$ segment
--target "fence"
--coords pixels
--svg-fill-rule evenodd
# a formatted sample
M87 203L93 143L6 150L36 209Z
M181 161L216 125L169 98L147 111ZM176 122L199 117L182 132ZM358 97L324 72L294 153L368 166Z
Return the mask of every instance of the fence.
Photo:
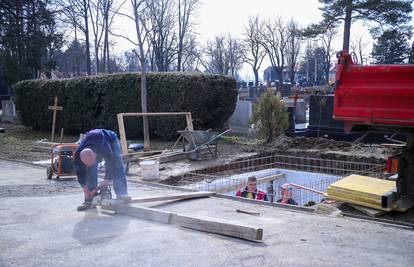
M270 201L276 201L281 198L279 187L284 184L291 183L299 186L289 185L292 189L294 199L300 205L304 205L310 201L319 202L324 196L316 191L326 192L327 187L332 183L342 178L351 174L357 174L380 178L385 168L384 164L373 163L360 161L346 161L282 155L278 154L273 154L268 156L258 157L252 157L226 164L207 168L186 174L176 180L178 185L200 191L210 191L222 193L233 194L238 190L245 187L248 176L254 175L259 181L258 185L259 189L267 191ZM285 176L279 176L271 183L260 183L261 178L272 176L272 175L283 174Z

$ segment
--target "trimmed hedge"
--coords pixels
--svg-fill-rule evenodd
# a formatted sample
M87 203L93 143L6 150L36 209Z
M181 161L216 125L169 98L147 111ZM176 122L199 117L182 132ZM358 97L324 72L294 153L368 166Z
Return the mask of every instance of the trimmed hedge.
M101 76L86 77L57 80L30 80L19 82L13 86L17 110L23 124L39 130L51 130L52 113L47 107L52 104L55 96L59 96L59 106L63 106L63 111L58 113L58 118L63 119L62 124L66 132L75 133L84 132L94 128L118 129L116 114L124 112L141 112L140 85L140 73L127 73ZM237 99L236 81L228 76L218 75L209 75L194 73L149 73L147 77L147 102L149 112L175 112L188 111L192 113L194 127L198 129L221 128L234 111ZM184 129L186 125L185 116L149 117L151 135L167 139L176 136L176 130ZM126 129L128 136L142 137L142 119L132 118L125 118Z

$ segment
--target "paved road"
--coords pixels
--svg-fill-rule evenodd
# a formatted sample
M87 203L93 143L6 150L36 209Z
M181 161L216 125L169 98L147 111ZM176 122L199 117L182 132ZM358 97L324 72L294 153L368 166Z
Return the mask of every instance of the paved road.
M46 179L46 167L38 167L27 164L4 160L0 160L0 197L16 197L39 196L72 194L81 190L76 180L77 179L63 180L58 181Z
M26 164L3 160L0 160L0 186L7 185L18 185L41 184L47 184L48 182L46 178L46 168L40 167L36 167Z
M197 216L205 216L235 221L249 225L264 227L264 242L256 243L191 230L132 218L119 215L109 215L96 210L85 212L77 212L75 208L81 197L80 193L73 195L37 197L0 198L0 266L84 266L88 265L107 266L345 266L414 266L414 231L343 218L335 218L298 212L223 199L213 198L188 201L164 206L159 208ZM172 192L167 190L146 186L130 190L133 196L150 196ZM262 213L259 217L234 212L238 207Z

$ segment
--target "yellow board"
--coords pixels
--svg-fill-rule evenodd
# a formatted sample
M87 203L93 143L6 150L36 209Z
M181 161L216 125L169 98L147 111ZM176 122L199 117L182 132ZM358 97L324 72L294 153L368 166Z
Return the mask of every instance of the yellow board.
M375 178L365 176L355 175L351 175L339 181L332 184L331 187L354 191L357 192L361 192L366 194L373 195L381 196L386 193L392 190L396 187L396 182L392 181Z
M376 206L381 207L381 199L377 200L372 199L359 196L357 196L350 194L344 194L336 192L329 192L328 190L328 197L330 198L337 197L343 199L355 200L356 201L368 203L374 205L378 205Z
M396 181L392 181L369 177L365 176L355 175L351 175L339 181L332 184L328 187L327 194L327 198L333 199L344 202L351 203L367 207L385 211L389 211L394 210L389 208L386 209L381 207L381 196L395 189L396 185ZM407 209L401 209L398 211L404 211Z

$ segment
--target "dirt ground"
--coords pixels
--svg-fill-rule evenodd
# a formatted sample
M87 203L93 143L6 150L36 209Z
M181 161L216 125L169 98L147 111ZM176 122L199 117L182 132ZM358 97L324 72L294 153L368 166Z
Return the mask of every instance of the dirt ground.
M252 137L236 135L227 135L222 138L219 143L218 162L228 162L233 160L238 157L257 154L262 154L270 152L274 152L287 155L308 156L341 160L352 160L357 161L363 159L365 162L370 161L377 163L384 162L386 158L399 152L398 150L382 147L378 145L356 144L321 138L309 138L301 137L291 138L283 135L277 138L271 144L266 144L262 141ZM34 131L21 125L16 125L0 123L0 127L5 129L6 133L0 135L0 158L19 160L30 162L47 159L50 155L46 152L37 152L31 150L36 141L43 140L46 142L51 133ZM44 184L32 185L1 185L0 197L63 195L79 192L79 186L76 180L70 181L48 181ZM402 214L387 214L384 218L412 223L414 223L414 211L412 208L409 212ZM174 142L151 140L152 149L159 150L172 147ZM70 135L66 135L63 140L65 142L73 142L78 140L78 136ZM360 212L349 208L345 212L362 215ZM204 164L211 164L211 162L207 162Z
M238 155L249 153L255 153L278 152L285 154L308 156L341 160L349 160L370 159L374 162L381 162L385 160L390 156L398 153L398 150L382 147L379 145L355 144L322 138L313 138L299 137L293 138L282 135L269 144L253 137L237 135L229 135L221 138L219 142L219 159L228 159ZM47 141L50 137L50 133L31 130L21 125L15 125L4 123L0 123L0 127L6 130L6 134L0 134L0 157L27 161L31 162L34 161L47 159L50 155L46 152L38 152L31 150L36 141L42 140ZM154 150L160 150L173 147L175 141L167 141L151 140L151 148ZM69 135L65 135L62 142L73 142L78 140L79 136ZM140 140L135 141L140 143Z

